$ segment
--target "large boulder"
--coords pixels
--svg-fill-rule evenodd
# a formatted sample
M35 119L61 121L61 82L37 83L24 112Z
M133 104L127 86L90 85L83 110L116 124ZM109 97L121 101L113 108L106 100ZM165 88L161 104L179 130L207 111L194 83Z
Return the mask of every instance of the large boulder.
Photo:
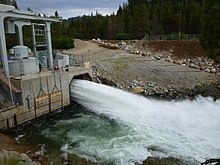
M140 86L136 86L138 87L134 87L133 90L132 88L133 92L138 93L143 93L144 92L144 88Z

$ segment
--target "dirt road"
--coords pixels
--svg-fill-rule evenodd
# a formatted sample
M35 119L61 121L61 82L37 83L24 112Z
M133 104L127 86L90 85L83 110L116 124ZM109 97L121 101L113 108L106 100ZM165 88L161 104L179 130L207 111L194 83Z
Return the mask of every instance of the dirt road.
M66 50L62 52L64 53L72 55L79 60L81 60L83 54L83 62L91 62L94 68L95 73L100 79L104 80L108 83L110 82L120 88L128 90L132 90L138 87L144 88L142 92L146 95L166 96L170 96L172 98L180 97L184 95L191 97L197 94L210 95L218 95L219 91L217 87L219 83L219 76L214 75L200 70L194 69L189 67L147 57L144 57L139 55L131 54L122 50L114 50L101 47L96 43L88 41L75 40L76 48L70 50Z

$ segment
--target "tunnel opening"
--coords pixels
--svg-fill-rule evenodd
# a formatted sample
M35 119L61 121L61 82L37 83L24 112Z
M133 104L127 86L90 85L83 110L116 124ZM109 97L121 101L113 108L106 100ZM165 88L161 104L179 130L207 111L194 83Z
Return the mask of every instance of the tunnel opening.
M70 88L69 93L70 97L71 95L71 85L73 81L74 80L78 79L83 80L92 81L93 80L91 75L88 73L84 73L86 74L82 74L74 76L73 77L69 85L69 90ZM71 102L73 103L71 100L70 101ZM69 98L71 99L71 97Z
M91 78L90 74L86 73L87 74L83 74L72 77L74 78L71 80L71 84L74 79L78 79L85 80L92 81L92 76Z

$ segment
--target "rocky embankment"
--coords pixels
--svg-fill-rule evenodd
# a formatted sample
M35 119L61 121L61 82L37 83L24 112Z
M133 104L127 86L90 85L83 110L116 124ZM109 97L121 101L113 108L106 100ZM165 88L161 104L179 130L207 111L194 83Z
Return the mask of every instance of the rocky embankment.
M186 60L186 58L182 58L175 56L174 51L173 53L172 47L169 51L159 50L161 51L156 51L148 47L149 46L143 47L144 43L140 44L138 40L128 42L128 43L121 41L117 43L112 44L112 43L107 41L103 41L99 39L93 39L92 41L99 44L104 47L112 49L119 49L124 50L132 54L134 54L145 57L149 57L153 59L166 61L172 63L174 63L180 65L186 66L200 70L204 70L206 72L218 75L220 76L220 64L216 64L213 60L206 57L199 56L195 58L190 58L189 56Z
M25 145L21 143L23 136L21 135L17 137L14 139L10 137L0 133L0 165L67 165L76 164L87 165L91 164L90 162L79 157L73 155L69 156L65 151L55 152L51 154L46 151L45 146L44 144L40 144L36 147L30 146Z
M0 149L0 164L5 165L40 165L40 163L36 161L32 161L28 155L24 153L19 153L16 151L8 151L4 149Z
M110 59L93 63L94 73L103 83L127 90L142 94L146 96L150 96L162 98L171 99L193 98L198 95L211 96L215 99L220 98L220 65L215 64L214 62L206 57L186 58L180 58L174 55L172 50L168 51L154 51L147 47L138 46L138 42L127 43L123 41L113 44L111 43L93 39L92 41L103 47L111 49L121 49L133 55L131 60L127 60L132 56L126 56L118 57L117 61ZM137 65L133 63L136 59ZM142 75L138 73L142 71ZM125 60L121 60L123 57Z
M196 86L189 87L183 87L176 85L161 85L154 81L143 82L141 78L134 79L133 81L128 82L122 81L118 81L117 78L111 77L113 76L108 76L108 74L103 68L96 65L93 66L94 70L94 73L99 80L104 84L117 87L118 88L132 92L142 94L142 95L164 99L192 99L197 96L199 95L206 96L204 97L210 96L214 98L215 99L219 99L220 95L220 88L219 83L215 83L214 81L209 83L205 82L201 82L201 84Z
M40 165L40 164L37 159L39 154L39 152L32 150L33 148L19 144L18 144L18 140L17 142L15 141L20 139L19 138L21 137L15 138L17 139L16 140L0 133L0 164L3 165Z

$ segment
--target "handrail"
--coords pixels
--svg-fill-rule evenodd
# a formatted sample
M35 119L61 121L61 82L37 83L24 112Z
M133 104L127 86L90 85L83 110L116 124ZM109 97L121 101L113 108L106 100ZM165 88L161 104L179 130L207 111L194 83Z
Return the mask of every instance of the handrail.
M199 40L201 36L200 34L180 34L182 35L175 34L172 34L168 35L148 35L144 36L146 37L146 40L162 40L160 41L167 40L175 41L178 40L184 41L195 40Z

